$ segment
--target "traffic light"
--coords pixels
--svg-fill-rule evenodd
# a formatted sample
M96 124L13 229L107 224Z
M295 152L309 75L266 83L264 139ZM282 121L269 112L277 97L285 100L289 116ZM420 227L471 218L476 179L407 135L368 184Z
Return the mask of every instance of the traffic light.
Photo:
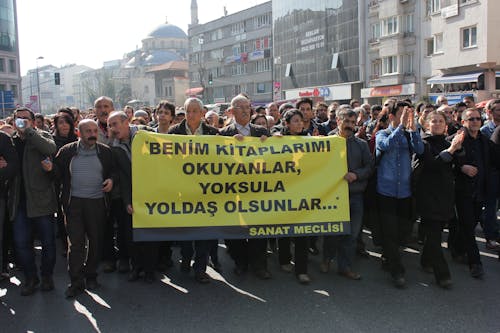
M213 77L212 73L209 73L208 78L208 84L211 85L213 84Z
M54 73L55 85L60 85L60 73L56 72Z

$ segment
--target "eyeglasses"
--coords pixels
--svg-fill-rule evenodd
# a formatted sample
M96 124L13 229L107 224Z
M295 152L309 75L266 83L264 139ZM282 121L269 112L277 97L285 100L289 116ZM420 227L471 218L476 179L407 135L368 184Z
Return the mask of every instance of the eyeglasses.
M467 119L464 120L471 121L480 121L483 119L480 117L471 117Z
M16 116L16 119L20 119L31 120L31 118L29 117L24 117Z

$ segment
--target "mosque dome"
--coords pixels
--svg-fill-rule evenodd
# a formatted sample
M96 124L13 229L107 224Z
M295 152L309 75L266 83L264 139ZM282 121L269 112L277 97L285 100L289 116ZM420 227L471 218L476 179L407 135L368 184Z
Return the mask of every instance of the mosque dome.
M177 26L167 23L160 25L153 30L148 34L148 37L159 38L170 38L187 39L187 35L182 29Z

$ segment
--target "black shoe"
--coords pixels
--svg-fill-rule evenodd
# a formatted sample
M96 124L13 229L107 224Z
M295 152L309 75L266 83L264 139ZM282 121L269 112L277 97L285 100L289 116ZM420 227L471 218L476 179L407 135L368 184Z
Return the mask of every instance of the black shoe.
M33 294L36 290L40 282L39 278L37 277L34 278L29 279L22 285L20 293L22 297L23 296L28 296Z
M255 270L255 274L259 279L264 280L270 279L272 277L271 274L268 270L265 269Z
M241 276L246 273L248 269L246 268L248 267L242 266L238 266L238 264L234 269L233 271L237 276Z
M386 258L382 256L381 259L381 266L382 270L389 272L390 270L389 262L388 262L387 258Z
M434 272L434 270L432 266L427 266L421 265L421 267L422 271L429 274L433 274Z
M365 250L367 249L362 248L358 248L356 252L356 254L360 257L365 258L369 258L370 256L369 252L367 251Z
M470 267L470 273L472 277L477 279L481 279L484 277L484 273L483 266L480 264L472 264Z
M308 252L312 255L315 256L319 254L319 252L318 248L314 245L315 246L311 246L308 248Z
M84 287L81 285L71 284L67 289L65 292L65 297L68 298L74 298L83 293L84 291Z
M86 281L86 288L91 291L94 290L98 289L100 286L100 284L98 283L96 278L87 278Z
M210 278L208 274L205 272L198 272L200 273L195 273L195 280L198 282L202 284L205 284L210 282Z
M190 260L181 260L180 268L181 272L188 273L190 272L191 266Z
M115 262L108 261L104 261L106 262L103 262L102 267L104 273L111 273L115 271L116 270L116 266Z
M139 271L138 269L134 269L129 273L128 277L128 281L130 282L134 282L138 280L139 278Z
M123 259L118 261L118 272L124 274L124 273L128 273L130 271L130 267L129 260L128 260Z
M438 280L438 284L441 288L446 289L451 289L452 285L452 283L451 279L444 279L439 281Z
M152 284L155 280L155 276L154 272L145 272L145 274L144 279L145 283Z
M217 272L220 273L222 273L222 267L219 262L213 263L214 262L210 262L209 265L211 267Z
M404 277L402 276L395 276L397 277L393 277L393 283L395 286L396 287L401 289L405 287L406 285L406 281Z
M52 276L42 276L41 285L40 289L42 290L40 291L50 291L54 289L54 284Z

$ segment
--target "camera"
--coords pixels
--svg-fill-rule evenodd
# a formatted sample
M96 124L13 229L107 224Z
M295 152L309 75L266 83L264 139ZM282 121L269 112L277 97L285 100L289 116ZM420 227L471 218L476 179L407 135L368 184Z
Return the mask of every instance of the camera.
M15 124L18 129L24 129L26 127L26 123L25 123L24 119L17 118L15 121Z

